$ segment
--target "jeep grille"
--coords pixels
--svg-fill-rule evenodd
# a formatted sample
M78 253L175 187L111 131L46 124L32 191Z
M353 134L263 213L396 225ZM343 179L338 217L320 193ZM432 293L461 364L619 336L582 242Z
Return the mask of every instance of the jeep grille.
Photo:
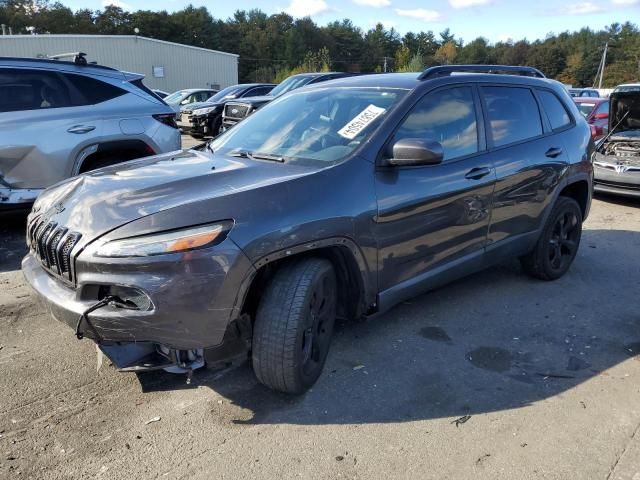
M46 220L41 217L35 217L29 221L27 229L27 240L30 250L38 259L43 267L49 272L67 283L72 283L75 281L74 274L72 253L81 236L79 233L72 232L62 226L58 226L56 222Z

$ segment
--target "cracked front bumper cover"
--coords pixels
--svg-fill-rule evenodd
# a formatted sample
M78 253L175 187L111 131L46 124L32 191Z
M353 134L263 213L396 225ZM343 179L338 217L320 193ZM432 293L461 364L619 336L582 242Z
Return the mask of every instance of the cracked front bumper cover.
M65 285L46 271L31 252L23 259L22 270L27 281L42 300L53 317L74 329L81 315L101 298L89 295L96 291L96 286L123 286L136 288L145 293L152 302L148 310L141 310L122 308L111 304L91 313L90 320L101 341L107 344L117 343L146 342L163 345L173 349L185 350L209 348L220 345L230 322L239 316L238 287L253 267L241 251L230 239L214 247L177 254L129 259L98 259L84 252L76 259L77 285L73 287ZM97 340L91 329L85 329L84 336Z

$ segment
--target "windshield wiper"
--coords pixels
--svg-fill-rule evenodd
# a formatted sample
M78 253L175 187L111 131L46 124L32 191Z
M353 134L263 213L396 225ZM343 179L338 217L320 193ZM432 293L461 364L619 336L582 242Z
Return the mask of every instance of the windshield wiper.
M237 150L229 153L230 156L259 160L265 160L278 162L283 163L285 160L285 158L281 156L264 153L245 151L241 150Z

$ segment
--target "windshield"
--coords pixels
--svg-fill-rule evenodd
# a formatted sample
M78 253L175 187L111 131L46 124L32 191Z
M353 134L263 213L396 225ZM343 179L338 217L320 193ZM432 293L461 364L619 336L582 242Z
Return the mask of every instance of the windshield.
M577 104L580 112L584 117L586 117L590 114L593 109L595 105L594 103L579 103L581 104Z
M614 89L614 93L638 92L640 92L640 85L628 85L626 86L619 86Z
M220 91L212 96L205 101L207 102L214 103L220 101L224 99L235 98L238 93L242 91L243 87L237 86L230 86Z
M306 85L316 77L308 76L293 76L288 78L282 82L271 91L269 95L272 96L277 97L283 94L301 87Z
M187 91L185 90L179 90L167 96L164 100L167 103L175 103L179 102Z
M350 88L337 88L333 87L294 92L271 103L256 112L215 140L209 145L213 152L221 151L226 154L243 152L280 157L286 161L299 161L303 160L335 162L348 156L370 135L384 116L406 93L406 89L387 89L358 87Z

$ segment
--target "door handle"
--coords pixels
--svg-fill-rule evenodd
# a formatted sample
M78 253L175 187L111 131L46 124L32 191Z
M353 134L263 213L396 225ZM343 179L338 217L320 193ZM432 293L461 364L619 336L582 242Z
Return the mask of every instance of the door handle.
M466 179L475 180L477 180L482 178L487 175L491 172L491 169L487 167L476 167L467 172L465 176Z
M555 158L559 156L564 152L561 148L553 147L545 152L545 156L551 158Z
M83 134L88 133L92 131L96 128L95 126L87 125L77 125L70 127L67 131L67 132L77 134Z

